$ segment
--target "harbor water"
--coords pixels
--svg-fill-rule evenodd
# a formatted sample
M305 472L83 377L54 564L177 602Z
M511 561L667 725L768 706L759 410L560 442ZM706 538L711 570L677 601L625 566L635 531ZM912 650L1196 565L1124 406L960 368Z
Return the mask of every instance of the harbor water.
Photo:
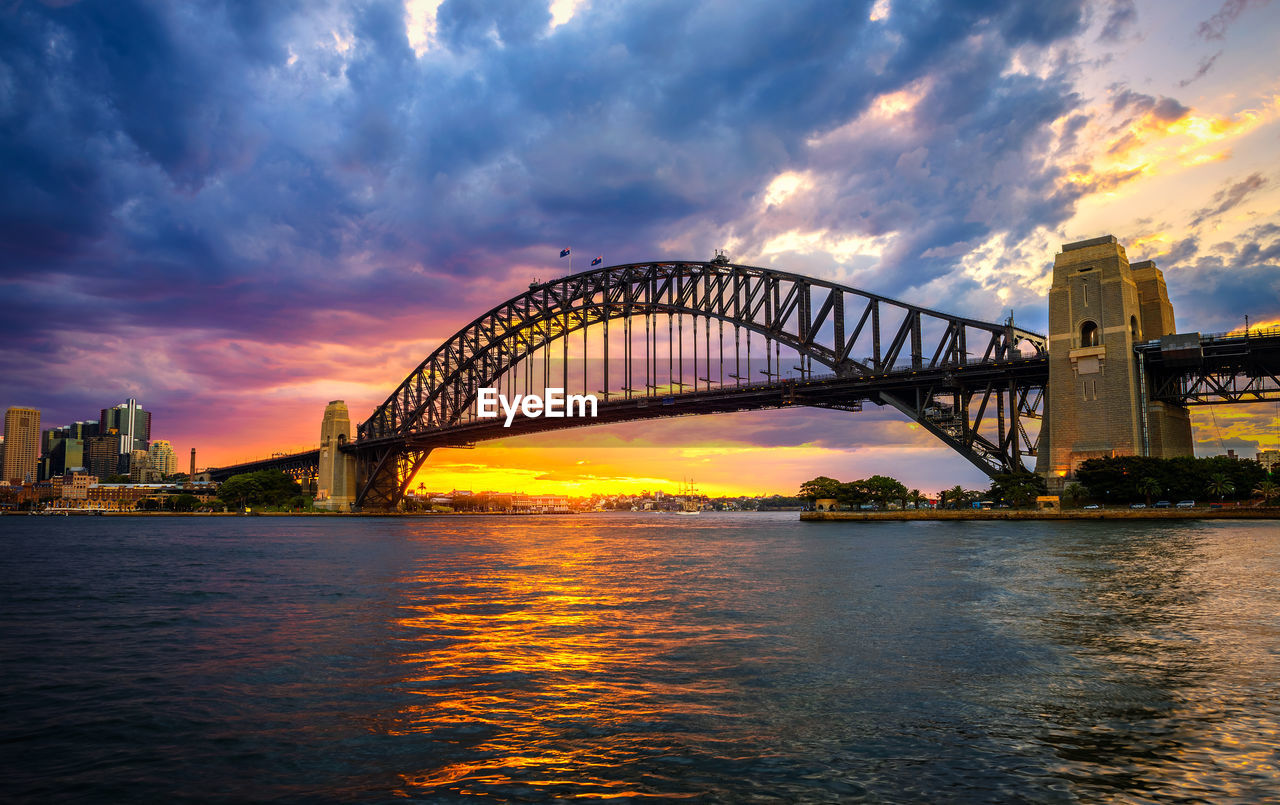
M6 802L450 802L592 800L718 802L1261 802L1280 797L1280 528L1268 521L800 523L796 514L701 514L695 517L637 514L520 517L338 518L0 518L0 799Z

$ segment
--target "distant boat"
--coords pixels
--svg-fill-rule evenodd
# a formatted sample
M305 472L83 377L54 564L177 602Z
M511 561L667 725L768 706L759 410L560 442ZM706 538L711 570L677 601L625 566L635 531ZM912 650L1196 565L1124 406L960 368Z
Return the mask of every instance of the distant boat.
M697 492L693 485L692 480L689 480L681 489L683 497L680 509L674 513L681 515L695 515L699 514L699 505L696 499Z

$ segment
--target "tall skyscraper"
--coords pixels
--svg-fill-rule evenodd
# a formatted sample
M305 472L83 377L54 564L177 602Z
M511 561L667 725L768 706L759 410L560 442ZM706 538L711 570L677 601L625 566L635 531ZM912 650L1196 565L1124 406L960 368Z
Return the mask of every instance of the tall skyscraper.
M122 474L119 470L119 448L120 438L118 432L114 429L110 429L100 435L92 436L85 439L86 466L91 474L103 480L113 475Z
M61 476L72 469L85 467L84 440L77 435L81 429L76 425L56 427L44 431L42 435L42 454L39 472L40 480L48 480L56 476Z
M130 398L123 403L111 408L101 410L100 432L104 433L113 428L119 433L119 440L116 473L128 474L132 450L148 450L151 427L151 413L143 409L136 399Z
M174 475L176 471L176 457L169 442L165 440L156 440L151 442L148 451L148 462L151 469L160 473L164 476Z
M23 482L36 480L41 436L40 423L41 412L36 408L12 407L5 412L5 453L3 461L3 479L7 481L17 480Z

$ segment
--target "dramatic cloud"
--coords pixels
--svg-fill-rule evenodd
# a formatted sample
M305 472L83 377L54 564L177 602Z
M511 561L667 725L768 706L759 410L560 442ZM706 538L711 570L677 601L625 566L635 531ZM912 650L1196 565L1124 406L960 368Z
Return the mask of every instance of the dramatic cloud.
M656 258L704 258L724 246L740 261L779 265L985 319L1041 317L1046 269L1063 238L1100 234L1080 209L1122 196L1160 174L1218 162L1280 109L1272 95L1215 107L1177 94L1176 77L1152 84L1137 74L1098 78L1158 11L1132 2L848 3L496 3L483 0L166 3L156 0L7 4L0 11L0 320L0 404L37 403L51 423L83 418L131 393L149 405L163 434L215 444L306 446L319 405L343 395L361 417L434 347L468 320L540 277L568 272L555 255L563 245L617 263ZM1269 169L1251 164L1190 191L1181 211L1161 210L1162 220L1192 220L1194 233L1151 232L1192 272L1210 271L1213 259L1263 281L1274 262L1269 235L1240 240L1230 254L1199 252L1212 222L1256 202L1274 211ZM763 429L750 444L849 447L851 440L918 443L902 422L831 437L816 418ZM1178 20L1187 35L1219 40L1250 4L1230 1L1208 20ZM1206 279L1216 298L1195 298L1215 320L1236 296L1236 284Z

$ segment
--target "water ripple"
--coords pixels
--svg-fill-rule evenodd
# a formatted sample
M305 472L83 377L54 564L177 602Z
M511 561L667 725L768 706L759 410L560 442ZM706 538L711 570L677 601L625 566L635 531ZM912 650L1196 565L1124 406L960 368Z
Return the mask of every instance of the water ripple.
M0 518L0 741L9 760L0 774L4 801L126 801L539 802L566 799L715 802L1257 802L1280 799L1280 552L1270 523L947 523L803 524L786 514L674 518L657 515L387 520L193 520Z

